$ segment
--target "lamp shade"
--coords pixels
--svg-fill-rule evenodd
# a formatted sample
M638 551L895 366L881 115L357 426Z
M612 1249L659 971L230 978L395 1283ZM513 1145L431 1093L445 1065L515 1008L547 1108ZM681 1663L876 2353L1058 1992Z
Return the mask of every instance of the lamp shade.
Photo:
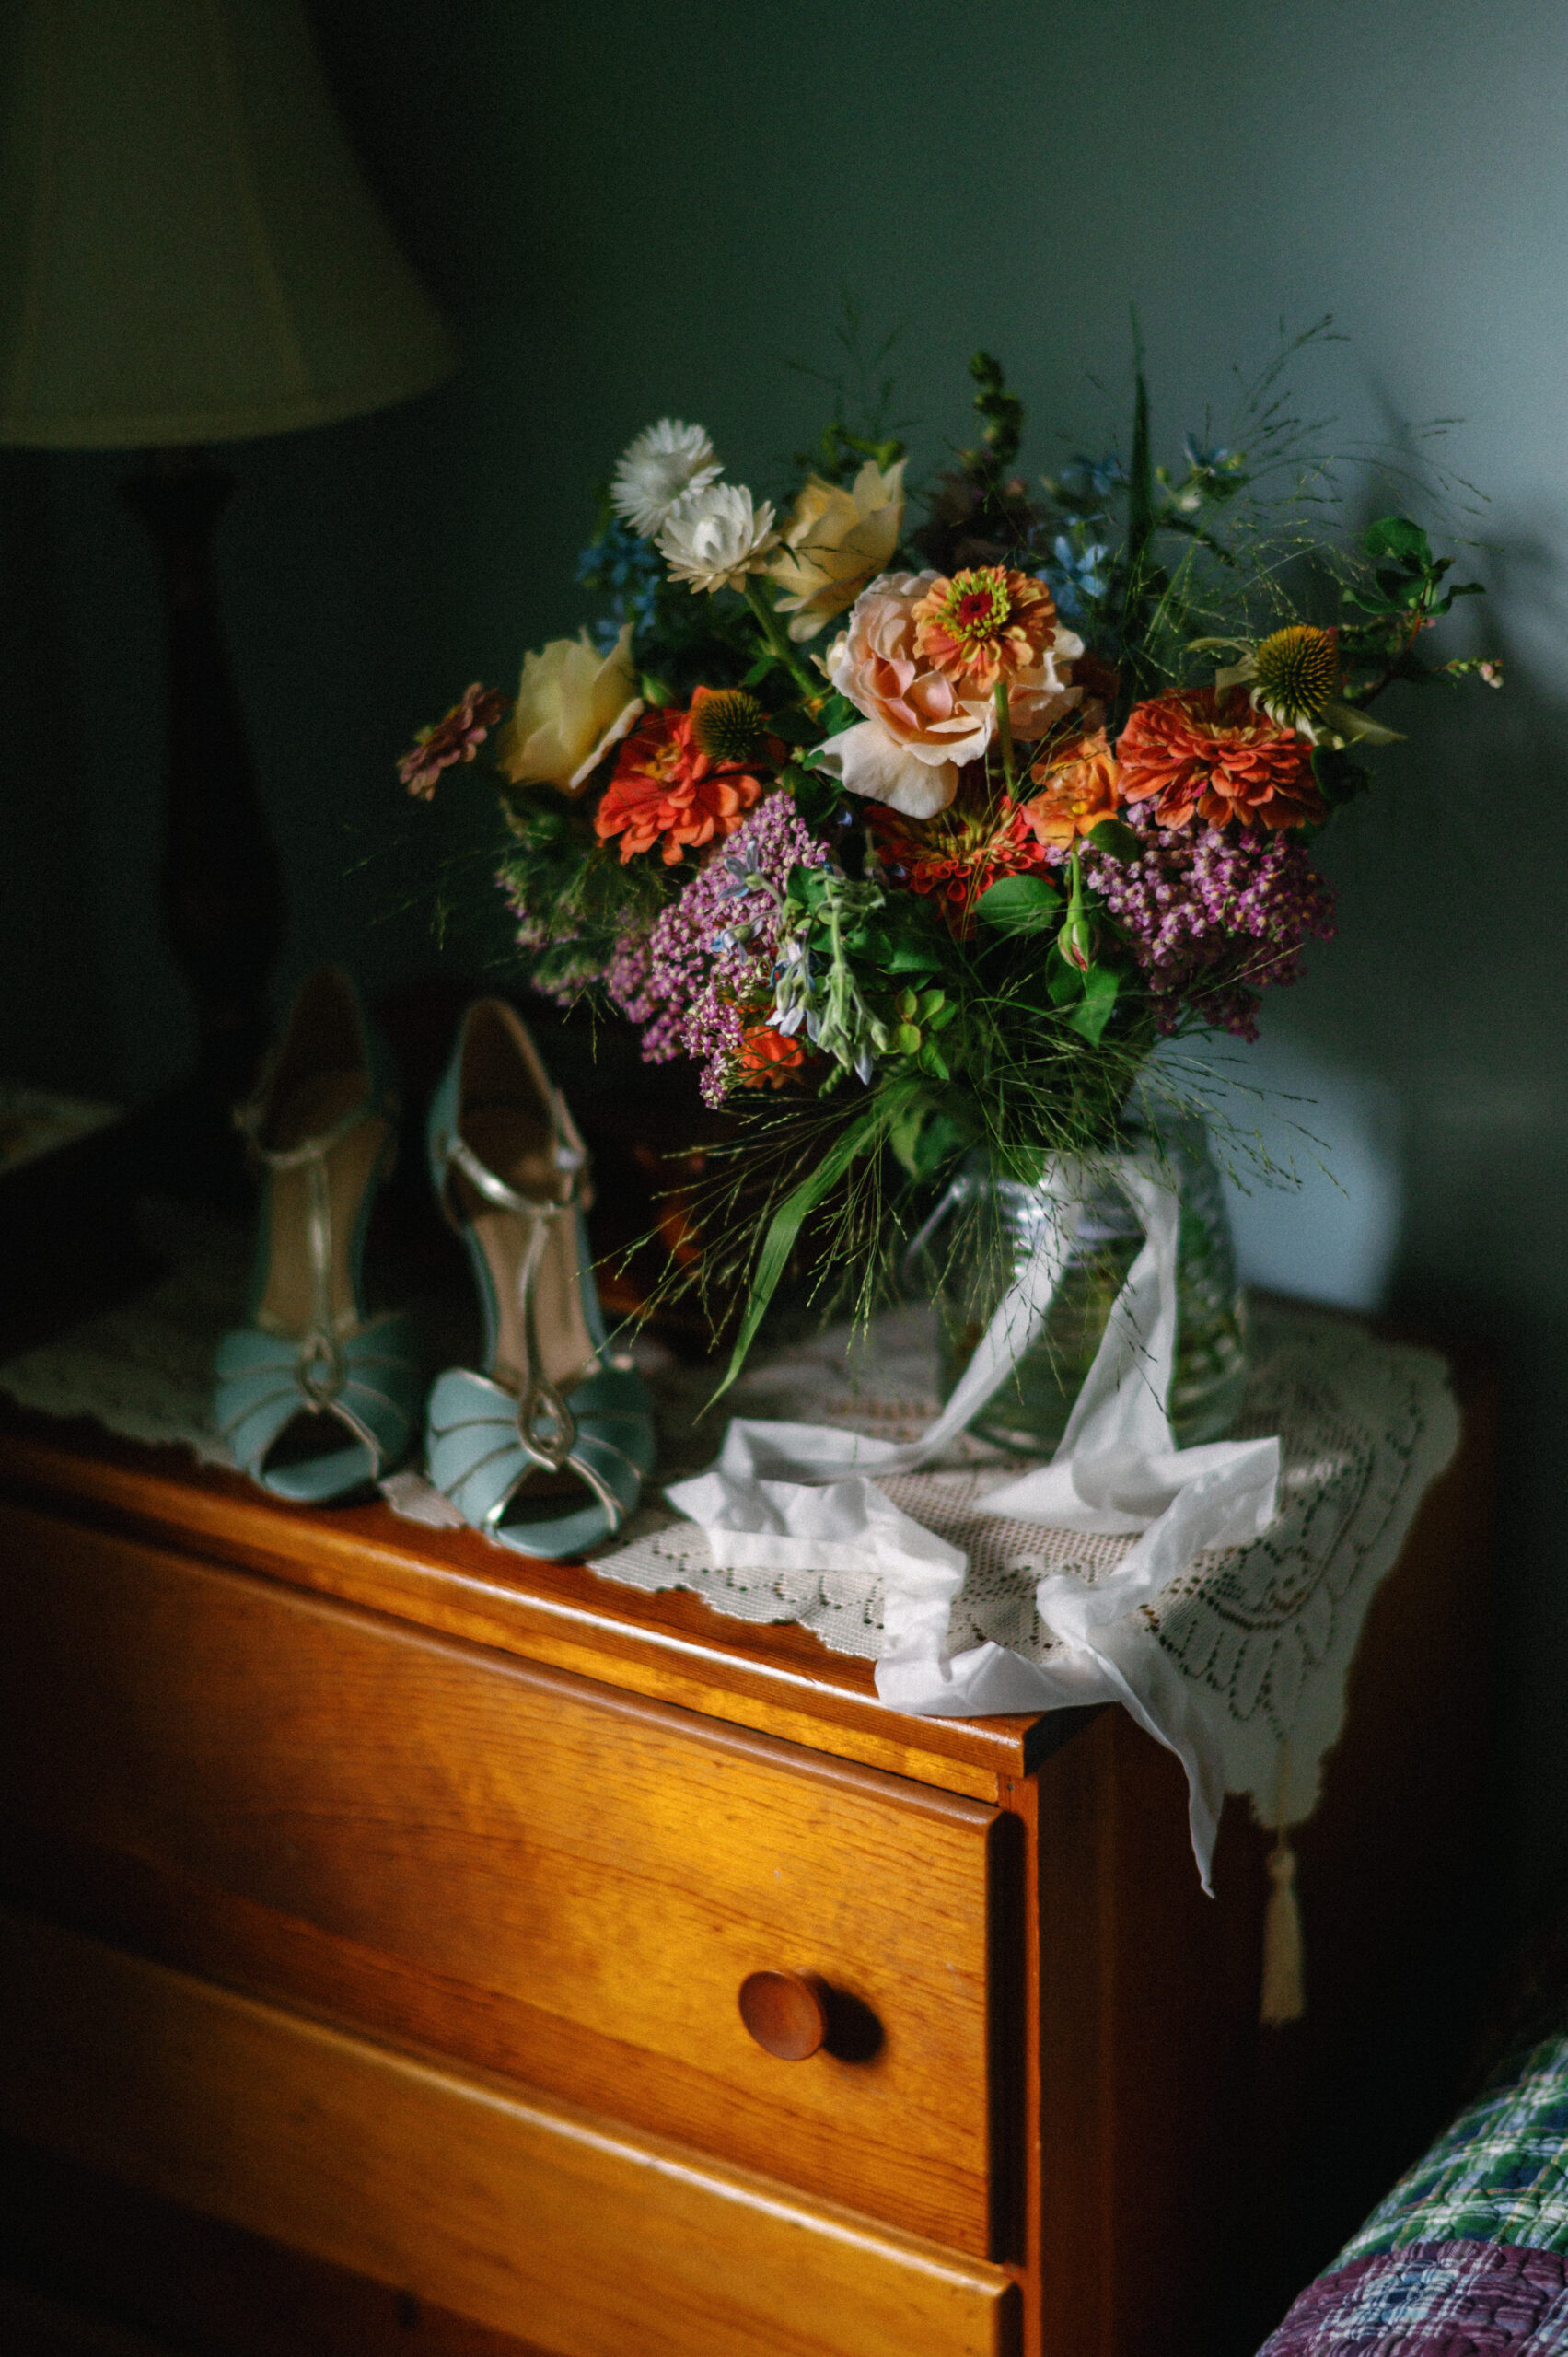
M441 319L388 232L337 122L298 0L6 0L0 52L0 443L61 447L200 445L327 424L418 394L450 373L456 359Z

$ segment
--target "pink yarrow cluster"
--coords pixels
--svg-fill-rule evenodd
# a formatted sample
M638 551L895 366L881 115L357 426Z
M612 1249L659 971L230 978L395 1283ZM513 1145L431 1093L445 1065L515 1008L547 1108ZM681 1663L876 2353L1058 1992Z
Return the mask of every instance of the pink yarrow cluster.
M1260 990L1295 981L1301 970L1301 950L1308 938L1330 938L1335 931L1332 895L1301 844L1280 832L1169 830L1130 809L1121 814L1148 845L1142 856L1122 863L1090 852L1083 859L1084 877L1131 937L1162 1032L1175 1032L1189 1009L1204 1022L1249 1039L1258 1037L1255 1018Z
M793 867L824 865L828 855L799 818L788 791L772 795L719 846L695 880L659 915L645 940L619 949L605 978L611 1000L630 1019L643 1027L642 1055L649 1062L665 1062L685 1054L701 1062L703 1097L715 1107L726 1097L747 1025L759 1019L759 1001L768 996L784 890Z

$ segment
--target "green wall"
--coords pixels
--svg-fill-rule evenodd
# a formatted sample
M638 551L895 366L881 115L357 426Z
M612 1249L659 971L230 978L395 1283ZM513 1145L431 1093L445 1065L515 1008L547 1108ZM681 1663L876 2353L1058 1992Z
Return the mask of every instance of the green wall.
M1140 311L1165 453L1293 328L1330 311L1348 338L1297 380L1338 445L1399 441L1409 420L1461 418L1442 450L1492 497L1474 562L1494 594L1463 623L1508 657L1509 693L1417 710L1373 797L1346 816L1324 854L1341 894L1342 935L1269 1010L1262 1046L1237 1070L1312 1099L1335 1176L1240 1206L1253 1271L1352 1302L1387 1298L1498 1339L1506 1381L1503 1659L1508 1732L1498 1829L1524 1898L1554 1883L1568 1817L1568 1573L1559 1505L1568 1393L1568 1051L1562 1028L1565 894L1564 361L1568 354L1568 15L1551 0L1327 0L1314 10L1190 0L1064 7L1053 0L616 0L551 9L455 0L316 0L313 15L344 116L388 210L455 325L467 367L451 388L396 413L236 452L241 482L222 558L234 653L292 895L291 965L346 952L377 984L433 960L419 900L446 857L482 859L482 839L455 806L431 819L401 801L390 765L410 730L478 672L506 684L525 646L575 622L587 487L637 427L663 412L703 420L735 473L765 488L816 426L820 391L790 363L830 366L842 297L858 302L873 332L901 326L900 408L923 465L965 433L963 363L978 343L1002 352L1031 408L1035 465L1109 441L1127 412L1130 305ZM121 461L6 453L0 465L0 650L5 702L5 1065L103 1091L140 1096L178 1073L190 1047L180 991L156 934L158 702L149 564L114 494Z

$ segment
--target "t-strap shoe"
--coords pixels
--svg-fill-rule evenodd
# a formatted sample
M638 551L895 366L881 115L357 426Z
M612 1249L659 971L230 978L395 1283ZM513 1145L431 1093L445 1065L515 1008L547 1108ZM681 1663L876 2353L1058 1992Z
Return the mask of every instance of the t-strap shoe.
M412 1322L401 1311L367 1318L363 1296L363 1259L370 1208L393 1158L397 1106L385 1052L368 1031L353 982L340 970L323 967L306 979L254 1098L234 1116L262 1179L257 1260L247 1328L226 1334L216 1354L215 1418L237 1464L265 1490L296 1503L323 1504L363 1490L396 1466L412 1446L424 1385Z
M526 1025L505 1002L492 998L471 1005L461 1021L451 1063L432 1104L428 1128L429 1167L439 1203L469 1250L484 1318L482 1371L451 1368L438 1376L428 1401L426 1439L428 1477L471 1525L520 1551L553 1560L582 1553L615 1535L634 1510L656 1454L650 1400L640 1376L610 1359L582 1214L587 1201L587 1155L565 1103L549 1081Z

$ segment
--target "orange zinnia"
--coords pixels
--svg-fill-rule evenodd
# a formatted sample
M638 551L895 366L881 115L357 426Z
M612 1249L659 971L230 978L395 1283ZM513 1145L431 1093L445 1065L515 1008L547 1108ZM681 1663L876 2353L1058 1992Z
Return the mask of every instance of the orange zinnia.
M1003 676L1010 679L1036 668L1056 638L1057 620L1055 604L1045 584L1018 571L994 564L935 578L911 611L915 624L915 652L945 676L962 684L966 691L990 694Z
M1217 829L1234 820L1245 827L1286 828L1322 819L1326 810L1310 769L1310 744L1253 708L1243 689L1168 691L1133 708L1116 747L1122 797L1129 802L1156 798L1156 816L1164 827L1183 828L1198 814Z
M602 842L620 835L621 864L662 842L664 862L676 864L688 849L699 848L731 832L763 795L764 784L738 762L715 761L700 749L693 737L692 721L713 691L698 688L689 712L665 706L646 715L621 744L614 772L595 816L596 833Z
M781 1033L767 1023L757 1024L743 1036L738 1053L735 1078L742 1088L781 1087L806 1064L805 1048L797 1039Z
M958 803L929 821L912 820L882 806L870 805L866 816L880 869L889 881L934 900L950 933L966 939L974 928L973 904L990 885L1011 876L1040 871L1047 865L1044 848L1030 830L1026 811L1004 795L993 817L968 812Z
M1029 779L1044 790L1022 806L1030 825L1042 843L1065 847L1115 814L1121 796L1118 764L1110 751L1103 728L1090 736L1080 737L1033 767Z

